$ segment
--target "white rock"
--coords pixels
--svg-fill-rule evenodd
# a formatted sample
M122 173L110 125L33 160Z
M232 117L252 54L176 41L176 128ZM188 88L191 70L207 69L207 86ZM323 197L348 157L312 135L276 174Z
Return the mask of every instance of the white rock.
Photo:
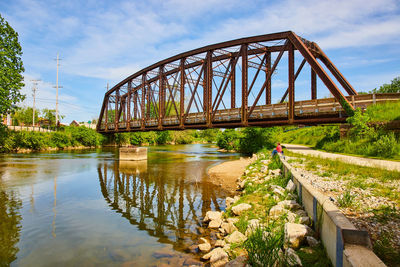
M288 217L287 217L289 222L294 223L295 223L298 216L298 215L290 211L288 213Z
M227 243L223 240L217 240L215 244L215 247L224 247L226 244Z
M226 219L226 221L234 224L238 222L239 220L239 218L236 218L230 217Z
M236 226L231 222L227 222L226 224L225 222L221 224L221 228L223 228L226 233L229 234L230 234L237 230Z
M271 175L278 176L281 174L281 170L280 169L276 169L274 170L270 170L269 172Z
M291 193L295 191L296 189L296 185L292 182L294 181L290 180L289 181L285 189L287 189L285 190Z
M294 200L285 200L280 202L276 205L282 206L284 208L292 210L296 210L301 209L301 206Z
M208 240L202 237L200 237L199 240L199 244L208 243L209 243Z
M208 211L206 214L206 215L203 221L206 222L208 222L214 220L222 220L222 213L217 211Z
M286 255L288 259L289 265L292 266L302 266L302 263L300 258L297 254L292 248L288 248L286 251Z
M211 220L209 223L208 228L219 228L221 226L222 222L222 220L221 219L217 219L215 220Z
M228 243L240 243L244 242L247 238L247 237L238 231L235 231L230 235L225 238L225 241Z
M208 243L203 243L198 245L199 250L204 253L209 252L211 249L211 245L207 242Z
M283 207L279 205L276 205L271 208L269 212L269 216L276 219L277 218L284 214L285 214L289 211Z
M307 215L308 217L307 212L303 211L305 210L300 209L295 211L294 212L301 217L307 217Z
M202 258L206 260L209 259L212 267L218 267L223 266L229 261L228 256L228 254L221 248L219 247L212 250L212 251L202 257Z
M295 249L299 248L300 245L305 238L308 233L308 231L307 226L301 224L291 223L286 223L284 227L284 241L285 247L290 247Z
M244 189L245 185L245 184L247 180L244 180L240 182L238 186L240 189Z
M252 206L251 205L244 203L242 203L233 207L232 208L233 213L238 216L240 216L243 212L248 210L252 208Z

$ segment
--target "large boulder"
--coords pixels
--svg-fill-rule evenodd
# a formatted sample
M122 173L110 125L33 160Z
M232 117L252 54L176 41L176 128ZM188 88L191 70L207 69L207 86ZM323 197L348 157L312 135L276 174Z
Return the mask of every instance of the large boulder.
M207 242L208 243L199 244L198 247L201 252L205 253L210 251L211 249L211 245Z
M243 242L248 238L240 232L239 231L235 231L230 235L225 238L225 241L228 243L241 243Z
M299 248L301 244L309 232L307 228L309 228L306 226L301 224L291 223L286 223L284 227L284 245L286 248L290 247L295 249Z
M206 222L208 222L214 220L222 220L222 212L214 211L208 211L206 214L206 215L203 221Z
M289 211L282 206L280 205L276 205L272 207L269 212L269 216L276 219L277 218L278 218L284 214L285 214Z
M218 219L214 220L211 220L209 223L208 228L218 228L220 227L222 223L222 219Z
M247 264L247 257L244 255L236 257L234 260L229 261L225 266L226 267L245 267Z
M215 244L215 247L224 247L226 244L227 243L223 240L217 240Z
M233 207L232 208L233 213L238 216L240 216L243 212L248 210L252 208L252 206L251 205L244 203L242 203Z
M221 228L225 230L224 231L228 234L230 234L237 230L236 226L231 222L226 222L225 224L225 222L221 224Z
M228 254L221 248L220 247L213 249L213 250L202 257L202 259L207 260L209 259L210 261L210 265L213 267L218 267L223 266L229 261Z

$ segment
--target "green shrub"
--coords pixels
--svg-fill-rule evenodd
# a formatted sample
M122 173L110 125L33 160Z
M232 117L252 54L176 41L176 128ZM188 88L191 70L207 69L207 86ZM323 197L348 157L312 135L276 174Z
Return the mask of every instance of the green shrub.
M226 129L218 134L217 139L217 143L218 147L223 149L230 150L238 150L239 146L239 144L240 132L234 129Z
M64 148L71 145L71 137L65 133L63 132L55 132L51 134L51 141L54 145L55 146L59 148Z
M252 154L257 152L264 148L269 148L269 149L273 148L276 144L276 138L277 128L266 128L248 127L241 131L242 135L239 142L239 152L246 154Z

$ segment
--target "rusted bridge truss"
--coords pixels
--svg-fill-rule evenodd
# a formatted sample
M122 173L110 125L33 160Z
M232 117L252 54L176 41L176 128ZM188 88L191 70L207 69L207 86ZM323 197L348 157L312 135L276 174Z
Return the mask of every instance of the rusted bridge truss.
M200 129L216 127L224 127L267 126L299 123L306 124L337 122L343 121L347 110L354 109L356 92L316 43L308 41L290 31L233 40L196 49L168 58L141 70L125 79L106 92L100 114L97 128L99 132L114 132L177 129ZM278 71L284 70L288 72L286 89L279 104L271 104L272 79L280 62L285 66ZM295 102L295 81L306 65L311 66L310 86L310 100ZM329 99L317 99L317 76L334 97ZM300 56L299 64L295 69L295 54ZM346 92L347 96L342 93L341 88ZM320 108L325 105L326 109Z

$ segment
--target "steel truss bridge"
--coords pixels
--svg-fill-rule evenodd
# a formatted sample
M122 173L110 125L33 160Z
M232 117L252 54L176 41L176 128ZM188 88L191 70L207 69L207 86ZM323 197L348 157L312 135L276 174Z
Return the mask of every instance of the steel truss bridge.
M161 61L139 71L125 79L106 92L102 106L96 131L106 133L155 130L200 129L219 127L226 128L254 126L268 126L292 124L315 124L344 122L348 112L358 107L365 107L378 101L396 100L400 98L400 94L381 94L359 95L317 44L300 37L290 31L238 39L211 45L185 52ZM310 100L295 101L295 82L305 65L310 66L310 76L309 80ZM272 82L280 62L284 65L278 69L287 71L287 85L279 103L271 104ZM317 76L334 97L330 98L317 99ZM295 69L295 54L300 56L299 64ZM346 91L345 96L341 90Z

